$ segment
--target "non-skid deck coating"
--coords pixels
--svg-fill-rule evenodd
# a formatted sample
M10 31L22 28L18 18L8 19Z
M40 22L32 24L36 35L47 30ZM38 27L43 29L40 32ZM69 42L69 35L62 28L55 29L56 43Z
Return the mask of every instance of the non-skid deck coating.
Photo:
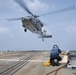
M53 66L55 67L51 66L47 67L48 66L43 66L43 62L45 62L49 60L49 51L41 51L43 52L38 52L32 60L28 60L29 63L28 64L24 66L19 70L15 73L12 75L45 75L50 72L64 65L65 65L65 60L66 60L67 57L65 56L63 60L64 62L64 63L59 66ZM32 53L30 52L25 53L27 52L12 52L10 53L6 53L0 54L0 69L1 69L5 66L9 66L13 63L17 61L16 60L18 61L24 57L26 57ZM57 74L58 75L76 75L76 69L68 68L65 67L65 68L60 69ZM55 71L54 73L48 75L55 75Z

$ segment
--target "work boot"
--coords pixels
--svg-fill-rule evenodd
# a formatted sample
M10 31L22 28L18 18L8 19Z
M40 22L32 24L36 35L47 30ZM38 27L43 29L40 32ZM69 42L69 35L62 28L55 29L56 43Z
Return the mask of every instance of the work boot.
M59 66L59 61L57 59L55 62L56 66Z
M52 66L55 66L55 61L53 59L52 63Z

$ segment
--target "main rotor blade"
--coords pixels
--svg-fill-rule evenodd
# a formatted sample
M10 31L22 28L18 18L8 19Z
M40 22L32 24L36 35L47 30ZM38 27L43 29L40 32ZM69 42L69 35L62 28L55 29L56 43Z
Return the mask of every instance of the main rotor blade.
M22 0L13 0L17 3L25 10L30 14L33 15L29 9L27 7Z
M24 18L13 18L11 19L7 19L5 20L11 21L18 20L22 20Z
M74 10L75 9L75 5L65 8L55 11L44 14L40 15L39 17L52 14L63 12L71 10Z

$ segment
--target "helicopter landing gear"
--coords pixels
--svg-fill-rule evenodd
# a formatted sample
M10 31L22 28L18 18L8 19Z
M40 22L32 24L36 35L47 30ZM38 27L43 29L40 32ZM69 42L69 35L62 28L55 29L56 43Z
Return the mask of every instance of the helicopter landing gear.
M27 29L25 27L24 31L27 32Z
M41 27L43 27L43 23L41 23Z

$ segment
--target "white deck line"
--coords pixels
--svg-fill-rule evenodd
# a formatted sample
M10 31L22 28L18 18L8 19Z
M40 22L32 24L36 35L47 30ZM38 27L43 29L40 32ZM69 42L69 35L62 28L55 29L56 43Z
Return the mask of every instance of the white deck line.
M22 60L16 59L0 59L0 61L25 61L27 60ZM30 62L47 62L47 60L28 60Z

